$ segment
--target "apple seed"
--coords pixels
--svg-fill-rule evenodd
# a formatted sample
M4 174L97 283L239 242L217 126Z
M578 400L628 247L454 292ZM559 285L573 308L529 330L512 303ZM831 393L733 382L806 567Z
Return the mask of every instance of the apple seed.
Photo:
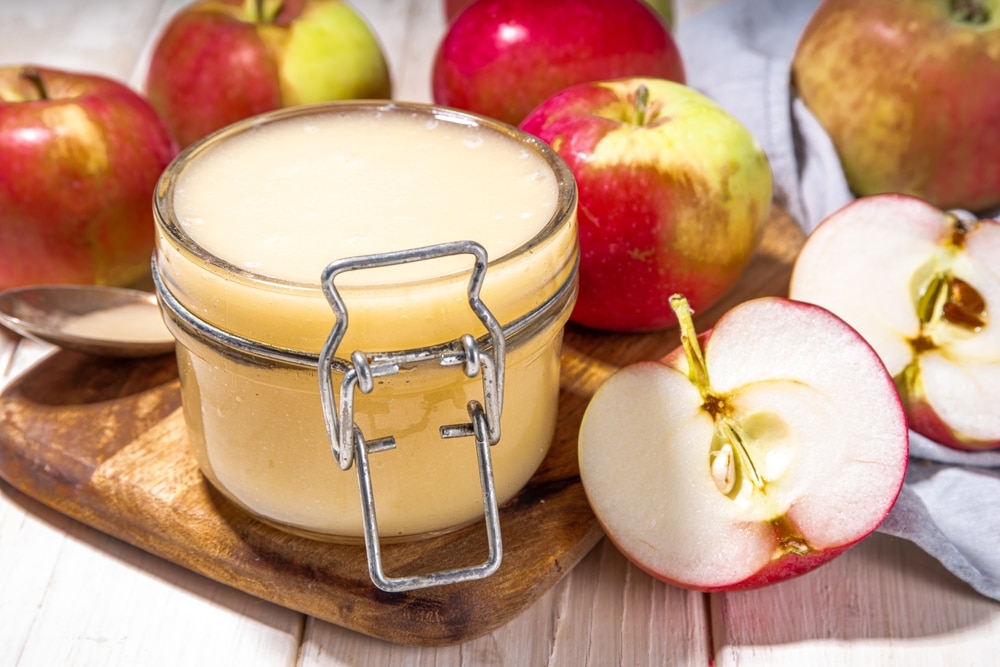
M982 329L986 324L986 304L981 294L970 284L958 278L953 278L949 283L948 298L942 309L943 317L950 322L974 331Z
M684 296L676 294L670 297L670 304L676 315L680 329L681 341L689 367L688 379L698 388L702 401L701 407L712 417L715 427L712 448L709 453L709 464L712 477L720 491L731 498L738 490L737 482L747 478L756 489L763 491L765 484L752 459L746 445L750 437L729 414L729 407L725 398L712 391L703 354L694 325L690 305Z
M720 448L714 451L710 452L710 463L712 476L716 485L723 494L727 495L732 492L735 485L735 464L732 446L728 443L724 443Z
M926 351L936 346L932 333L942 323L948 323L971 332L977 332L985 326L987 321L986 303L981 293L971 284L955 276L949 268L937 269L918 292L916 308L922 329L912 343L917 352ZM952 224L946 246L949 250L956 251L964 247L967 235L978 225L978 221L967 222L952 214L948 214Z
M942 322L946 322L972 332L977 332L985 326L987 321L986 301L976 288L967 282L955 276L949 271L940 271L935 273L921 291L917 304L917 313L921 323L921 333L915 338L914 347L921 351L934 348L933 338L926 333L924 329L932 329Z

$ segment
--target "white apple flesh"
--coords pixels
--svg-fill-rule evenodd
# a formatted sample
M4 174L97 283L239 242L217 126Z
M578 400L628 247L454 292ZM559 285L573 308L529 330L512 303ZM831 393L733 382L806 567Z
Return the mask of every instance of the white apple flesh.
M684 345L659 361L639 362L617 371L595 392L582 421L579 439L579 469L588 500L607 535L638 567L660 579L687 588L709 591L757 587L806 572L834 557L872 532L892 507L901 487L907 463L908 433L897 391L874 351L852 328L822 308L772 296L746 302L726 313L709 333L697 338L686 300L674 298Z
M794 267L790 290L791 298L816 303L835 312L860 332L875 349L896 381L907 408L912 429L933 440L958 449L982 449L1000 447L1000 326L993 321L1000 310L1000 222L993 220L962 220L914 197L894 194L872 196L856 200L827 218L806 241Z

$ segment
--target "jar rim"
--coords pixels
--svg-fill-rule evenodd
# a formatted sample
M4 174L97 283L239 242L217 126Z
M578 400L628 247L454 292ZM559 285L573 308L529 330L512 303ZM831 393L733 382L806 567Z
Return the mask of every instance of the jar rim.
M574 215L578 196L575 178L563 159L544 141L513 126L495 119L463 110L426 103L379 100L341 100L282 108L244 119L207 135L183 149L166 168L158 181L154 196L153 207L157 224L176 246L200 261L210 263L219 270L259 287L292 290L320 290L319 275L315 282L304 282L258 273L236 264L206 249L186 233L178 221L173 202L179 180L186 167L227 138L250 132L262 126L297 117L341 112L418 113L432 116L435 120L466 126L481 127L527 146L543 159L553 172L557 186L557 203L549 219L525 242L500 256L489 260L489 267L499 267L514 258L523 255L558 232L568 218ZM456 269L402 282L396 285L414 286L422 283L453 278L464 270ZM348 290L385 289L391 285L375 284L371 285L352 285Z

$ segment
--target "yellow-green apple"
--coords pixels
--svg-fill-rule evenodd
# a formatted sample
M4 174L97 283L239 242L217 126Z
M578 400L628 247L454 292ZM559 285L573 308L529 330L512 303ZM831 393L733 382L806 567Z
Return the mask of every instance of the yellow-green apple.
M672 29L674 25L674 5L673 0L645 0L661 17L668 27ZM444 12L446 21L450 22L455 19L459 13L476 0L444 0Z
M146 101L124 83L93 74L27 66L0 67L0 285L0 289L31 284L60 283L125 285L148 277L154 238L151 203L157 179L178 150L165 125Z
M896 382L907 409L911 428L936 442L960 449L1000 448L1000 287L1000 222L992 219L977 220L946 213L924 201L905 195L885 194L859 198L828 217L809 235L794 266L789 296L826 307L845 319L872 344Z
M579 432L579 467L585 493L605 533L638 567L660 579L687 588L708 591L758 587L807 572L837 556L873 532L896 501L907 468L908 432L899 396L877 355L856 331L824 308L779 297L766 297L744 302L723 315L709 332L698 338L685 299L676 295L682 346L658 361L643 361L621 368L598 388L586 409Z
M432 75L432 90L434 102L489 116L511 124L518 124L538 104L559 91L577 83L635 76L646 76L684 82L685 76L681 55L666 25L643 0L480 0L467 7L449 26L435 54Z
M770 211L773 183L768 160L752 134L734 117L709 98L685 85L658 79L634 78L579 84L559 92L532 111L520 127L544 140L567 162L577 180L579 201L580 286L578 300L571 317L578 324L605 330L638 331L658 329L677 323L668 301L673 292L683 292L697 311L713 304L737 281L757 248Z
M146 82L146 94L182 147L220 128L241 119L281 107L352 98L390 98L391 78L381 45L366 20L344 0L199 0L180 11L166 26L153 51Z
M839 155L850 186L860 196L891 192L915 195L943 209L960 208L981 212L1000 204L1000 102L1000 0L825 0L814 14L801 36L793 61L794 84L800 96L828 133Z

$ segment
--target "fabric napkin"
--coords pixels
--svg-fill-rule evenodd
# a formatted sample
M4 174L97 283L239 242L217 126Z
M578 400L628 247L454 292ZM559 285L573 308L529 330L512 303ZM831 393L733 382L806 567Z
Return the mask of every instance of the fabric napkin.
M676 37L687 69L688 84L710 96L752 130L769 157L775 180L775 199L808 233L827 216L853 199L829 137L791 89L790 64L799 37L820 0L731 0L679 24ZM960 452L944 447L911 431L911 460L902 492L889 516L884 520L878 531L912 541L981 594L1000 601L1000 451Z

